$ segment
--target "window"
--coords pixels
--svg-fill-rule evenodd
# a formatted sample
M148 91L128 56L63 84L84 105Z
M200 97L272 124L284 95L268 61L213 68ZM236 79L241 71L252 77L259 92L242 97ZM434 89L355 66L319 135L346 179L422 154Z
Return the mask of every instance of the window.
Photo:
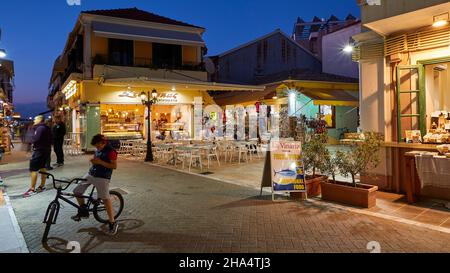
M153 43L153 61L156 66L160 68L177 68L181 67L182 63L182 45L161 44L157 43Z
M110 39L109 40L109 61L112 65L127 66L133 66L134 54L134 43L132 40Z
M286 62L286 40L283 38L282 37L281 44L281 53L282 61L285 62Z
M327 124L327 128L336 128L336 111L335 106L324 105L320 105L319 108L319 113L323 116L323 120L325 120Z

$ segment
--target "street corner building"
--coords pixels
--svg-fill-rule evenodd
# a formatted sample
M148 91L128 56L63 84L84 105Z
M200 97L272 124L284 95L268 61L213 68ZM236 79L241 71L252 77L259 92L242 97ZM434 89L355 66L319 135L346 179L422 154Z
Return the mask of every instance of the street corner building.
M146 119L150 118L152 122L152 138L157 137L162 132L176 138L201 138L202 128L202 113L194 115L195 104L200 106L200 112L205 107L219 108L209 93L224 91L263 91L265 87L237 84L222 84L209 81L207 71L212 65L205 56L206 46L202 38L205 28L178 21L134 8L126 9L84 11L80 14L61 54L55 61L50 82L50 89L47 102L49 107L56 113L63 114L73 141L83 150L93 150L88 141L96 134L102 133L111 140L146 139ZM139 94L154 90L158 92L158 102L152 106L151 117L147 117L147 112L141 101Z
M395 192L406 192L410 203L417 201L420 196L446 199L450 199L450 177L447 172L450 167L447 159L450 140L450 28L449 24L450 2L443 0L393 0L381 1L380 5L370 5L365 1L358 1L361 7L363 32L353 36L356 48L353 54L353 59L359 62L360 74L360 85L361 129L382 133L386 141L382 152L384 161L374 172L376 179L364 178L370 183L378 185L380 189ZM437 156L438 150L441 155Z

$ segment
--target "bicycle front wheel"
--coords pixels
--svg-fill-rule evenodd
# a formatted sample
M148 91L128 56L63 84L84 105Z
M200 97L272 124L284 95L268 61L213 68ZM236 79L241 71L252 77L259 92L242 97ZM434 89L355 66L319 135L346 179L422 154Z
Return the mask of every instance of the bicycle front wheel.
M115 191L110 191L110 196L112 204L113 211L114 213L114 219L118 219L123 210L124 205L124 201L122 195L119 193ZM104 224L109 223L109 219L106 208L103 202L103 200L99 199L95 204L93 210L93 214L95 219L99 222Z
M44 220L45 225L46 224L42 240L43 243L46 243L48 239L48 236L51 226L56 218L56 217L58 206L56 203L53 203L49 205L48 211L46 217L48 218Z

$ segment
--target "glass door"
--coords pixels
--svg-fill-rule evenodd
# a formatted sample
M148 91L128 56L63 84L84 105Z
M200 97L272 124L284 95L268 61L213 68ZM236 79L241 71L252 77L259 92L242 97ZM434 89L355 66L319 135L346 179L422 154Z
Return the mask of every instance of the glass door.
M423 137L426 132L425 92L425 88L424 65L416 65L414 66L397 66L397 107L398 115L397 113L398 124L397 122L398 133L397 138L399 143L406 138L406 131L411 130L420 130Z

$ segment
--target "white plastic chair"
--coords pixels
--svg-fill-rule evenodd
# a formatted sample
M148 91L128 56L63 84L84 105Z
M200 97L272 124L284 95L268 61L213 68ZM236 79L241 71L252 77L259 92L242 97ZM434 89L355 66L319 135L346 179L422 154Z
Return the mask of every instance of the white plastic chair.
M190 155L189 172L191 172L191 168L193 164L193 160L197 160L195 161L199 163L199 165L202 172L203 170L202 158L202 154L200 150L200 149L192 149Z
M213 159L215 157L217 161L219 168L220 166L220 162L218 153L217 148L217 146L214 146L209 149L208 148L208 153L206 155L208 163L207 166L208 170L210 167L210 163L212 158Z

